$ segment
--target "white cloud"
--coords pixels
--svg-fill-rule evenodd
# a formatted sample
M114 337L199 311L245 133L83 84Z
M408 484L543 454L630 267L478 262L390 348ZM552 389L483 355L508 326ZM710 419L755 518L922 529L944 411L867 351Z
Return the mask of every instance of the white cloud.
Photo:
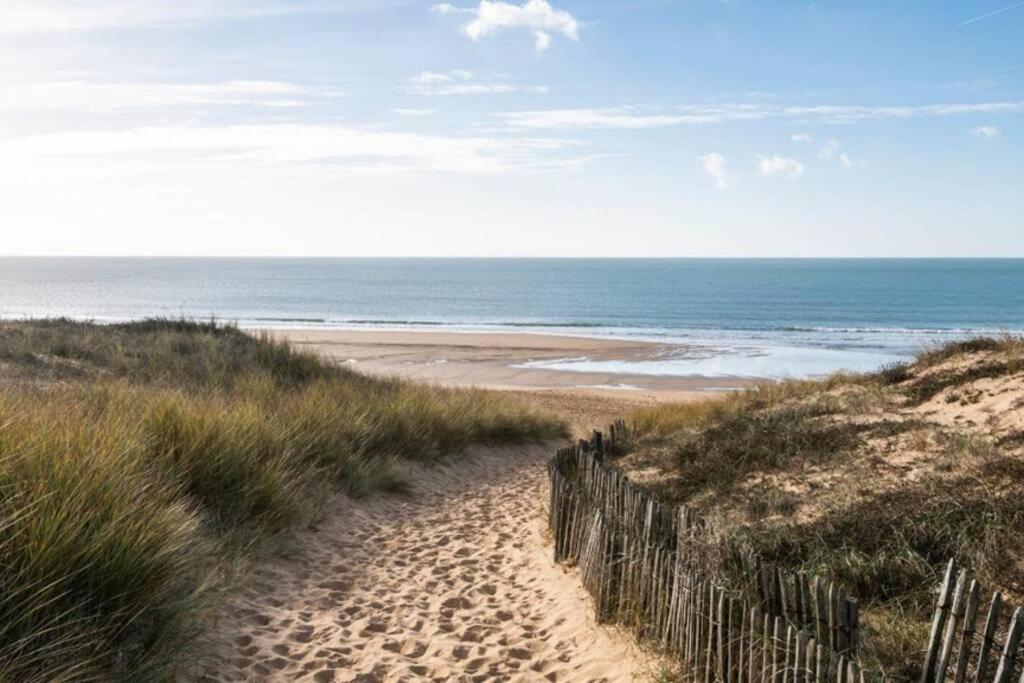
M728 165L726 159L720 154L712 152L698 157L697 161L701 163L706 173L714 179L716 187L720 190L725 190L729 188L730 184L730 180L727 168Z
M441 83L447 83L456 80L456 76L428 71L422 71L421 73L409 79L409 82L421 85L431 85ZM471 74L467 74L467 78Z
M836 159L844 168L850 168L854 165L852 160L848 153L841 150L841 143L839 139L831 138L823 146L819 148L818 155L820 159L829 160Z
M813 141L813 137L808 134L804 133L792 134L790 140L794 142L804 143L808 143Z
M343 95L337 90L316 89L290 83L274 81L232 81L202 84L147 83L96 83L81 81L61 81L32 83L0 83L0 111L75 111L108 112L120 110L205 105L252 105L270 107L296 107L310 104L316 99Z
M777 155L770 157L759 156L759 169L761 174L767 176L782 176L788 179L796 179L803 175L804 171L804 165L799 161Z
M414 95L433 96L503 94L521 92L544 94L549 91L546 86L527 86L507 83L479 80L473 72L466 70L453 70L446 73L425 71L407 80L406 93Z
M981 139L991 139L1001 135L1001 131L997 127L988 125L972 128L969 132L975 137Z
M436 113L436 110L431 109L409 108L396 108L391 111L397 115L407 117L421 117L430 116Z
M546 0L527 0L522 6L502 1L482 0L476 8L461 8L447 3L437 4L432 7L432 11L443 14L462 14L473 15L472 19L462 27L463 32L473 41L478 41L501 30L510 29L526 29L534 34L536 50L543 51L550 46L552 34L559 34L573 41L579 40L579 21L567 11L556 9Z
M834 138L829 140L819 149L818 154L819 158L824 159L833 159L839 151L841 144L839 140Z
M365 130L337 125L273 124L265 125L195 126L159 126L110 131L70 132L0 141L0 182L5 171L17 177L24 174L69 177L97 175L129 176L137 172L172 169L186 176L194 168L223 167L225 174L252 172L262 169L273 173L308 172L314 167L326 172L406 172L433 171L492 174L521 169L545 169L567 167L577 162L573 155L583 144L576 141L545 138L465 137Z

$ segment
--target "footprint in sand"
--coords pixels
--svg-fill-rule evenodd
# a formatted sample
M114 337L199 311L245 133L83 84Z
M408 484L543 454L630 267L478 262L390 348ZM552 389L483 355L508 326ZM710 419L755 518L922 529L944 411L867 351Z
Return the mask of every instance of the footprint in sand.
M260 580L246 586L219 611L216 630L204 641L198 670L178 677L185 681L300 680L341 683L415 680L532 681L644 680L645 668L629 641L613 637L593 623L592 608L574 575L552 565L537 501L546 498L545 448L480 452L477 458L446 467L422 468L410 495L355 502L338 495L318 528L297 533L292 555L272 558L258 568Z

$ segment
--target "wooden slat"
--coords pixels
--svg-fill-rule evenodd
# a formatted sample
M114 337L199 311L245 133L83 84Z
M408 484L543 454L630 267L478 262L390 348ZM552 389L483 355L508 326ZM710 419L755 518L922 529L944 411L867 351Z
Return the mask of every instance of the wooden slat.
M952 654L958 625L963 616L965 609L965 600L964 596L967 578L966 570L960 570L953 593L952 606L946 625L939 659L935 671L935 681L944 681L946 673Z
M974 683L984 683L991 654L994 650L994 639L1001 611L1002 597L1000 593L996 592L991 601L983 634L977 662Z
M1008 683L1012 679L1014 667L1024 628L1024 608L1018 607L1013 614L1007 634L1003 650L993 683Z
M958 650L958 657L954 675L954 683L964 683L968 666L975 629L980 598L980 586L977 581L973 580L968 591L963 624Z
M938 601L934 612L924 665L922 669L921 683L932 683L935 679L935 671L940 653L941 638L949 607L950 596L953 586L955 568L954 561L950 560L947 566L944 579L940 589Z

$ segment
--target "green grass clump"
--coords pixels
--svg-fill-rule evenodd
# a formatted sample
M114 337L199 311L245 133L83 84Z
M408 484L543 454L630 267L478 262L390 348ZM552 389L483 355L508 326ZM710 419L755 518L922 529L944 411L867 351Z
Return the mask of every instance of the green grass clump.
M402 461L431 461L474 444L540 441L566 436L566 426L509 397L493 393L424 387L396 380L373 379L327 363L272 339L213 324L157 320L110 326L56 320L0 324L0 410L0 680L159 679L172 675L183 643L193 636L226 564L256 541L312 517L332 486L358 494L403 486Z
M987 337L979 337L961 341L955 341L924 350L917 355L915 365L922 368L934 366L951 359L981 352L1001 352L1005 353L1018 352L1024 348L1024 339L1007 335L1001 338Z
M318 474L314 468L303 469L289 449L290 440L297 435L251 402L226 400L220 396L189 400L173 395L158 397L143 415L145 448L151 463L162 469L167 479L179 483L183 490L207 511L209 521L219 528L230 529L245 524L255 524L277 531L295 523L304 511L303 497Z
M190 500L146 467L139 429L128 414L110 409L109 397L61 391L52 396L30 390L6 392L0 396L0 594L0 675L5 680L49 680L97 676L110 669L145 671L162 662L165 651L184 634L190 616L200 605L201 579L196 576L195 560L205 556L200 518Z
M296 351L285 342L266 335L252 336L235 327L184 320L153 319L108 326L62 319L7 323L0 326L0 361L8 361L24 375L40 379L71 379L117 377L141 383L162 383L174 386L207 389L214 387L229 388L237 381L252 373L267 375L280 386L300 386L313 380L355 374L322 362L313 354Z

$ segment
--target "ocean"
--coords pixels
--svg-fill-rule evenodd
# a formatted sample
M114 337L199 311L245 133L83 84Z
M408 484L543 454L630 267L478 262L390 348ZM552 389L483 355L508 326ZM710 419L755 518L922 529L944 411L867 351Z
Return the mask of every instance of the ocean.
M669 349L661 358L635 363L574 358L545 361L543 367L656 375L790 377L814 376L840 369L865 370L905 358L922 349L954 338L1024 331L1024 259L302 259L36 258L0 257L0 318L62 316L108 322L155 316L216 319L250 327L286 327L530 332L659 341Z

